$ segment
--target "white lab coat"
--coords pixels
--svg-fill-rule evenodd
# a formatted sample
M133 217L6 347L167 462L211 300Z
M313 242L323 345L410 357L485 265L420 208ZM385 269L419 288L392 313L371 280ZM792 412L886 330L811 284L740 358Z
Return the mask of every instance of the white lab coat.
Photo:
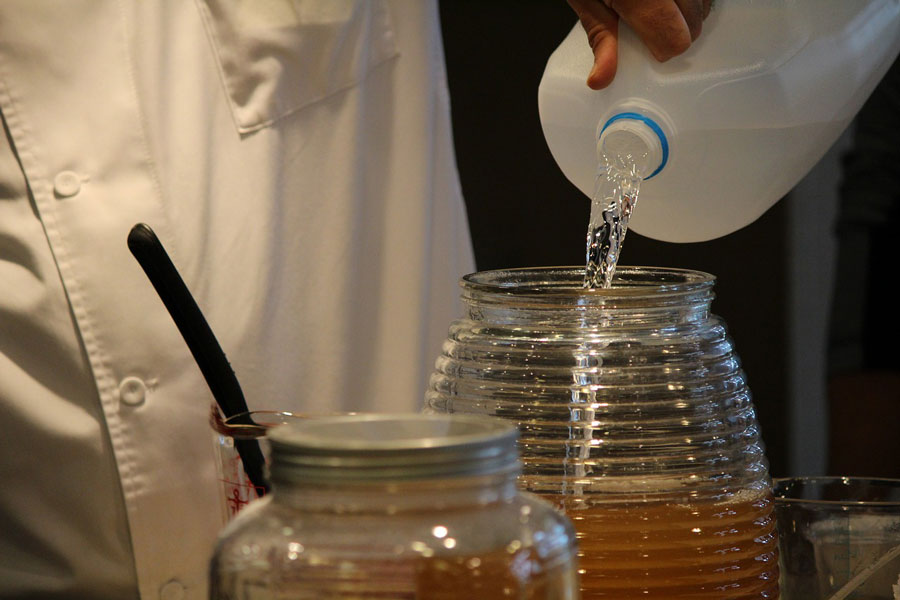
M450 321L459 314L457 278L474 267L452 148L448 100L436 2L416 0L64 0L3 0L0 4L0 107L8 135L0 144L0 484L0 598L30 593L43 598L184 598L206 597L206 567L221 521L207 413L211 396L180 335L124 241L133 224L144 221L157 231L224 347L253 409L413 411L419 409L427 376Z

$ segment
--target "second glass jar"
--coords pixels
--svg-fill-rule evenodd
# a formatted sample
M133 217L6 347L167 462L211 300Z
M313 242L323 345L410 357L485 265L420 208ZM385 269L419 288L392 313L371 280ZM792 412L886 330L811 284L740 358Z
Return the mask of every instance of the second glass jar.
M211 598L237 600L261 598L450 600L459 599L575 600L578 593L573 525L543 500L520 492L515 482L520 469L514 426L501 420L461 415L359 415L310 419L279 427L270 432L272 494L249 505L223 532L211 563Z

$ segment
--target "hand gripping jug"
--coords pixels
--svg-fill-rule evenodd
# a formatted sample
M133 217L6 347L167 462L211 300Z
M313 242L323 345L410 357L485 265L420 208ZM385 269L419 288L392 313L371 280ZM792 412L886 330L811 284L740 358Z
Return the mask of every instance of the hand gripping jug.
M703 241L726 235L754 221L795 185L821 157L844 130L900 51L900 0L727 0L716 5L703 25L703 33L686 53L666 63L657 63L630 28L620 25L619 66L615 81L604 91L592 91L584 83L594 60L583 29L578 23L549 59L539 89L539 115L550 151L568 179L586 194L591 195L602 149L621 142L644 145L652 160L641 186L640 200L628 227L648 237L673 242Z

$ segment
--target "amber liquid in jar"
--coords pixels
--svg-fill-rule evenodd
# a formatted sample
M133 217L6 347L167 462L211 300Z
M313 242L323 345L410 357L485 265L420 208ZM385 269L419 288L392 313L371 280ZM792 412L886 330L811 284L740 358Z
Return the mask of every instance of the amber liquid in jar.
M296 561L288 575L273 581L270 573L245 572L234 575L241 580L228 581L233 588L243 590L242 598L254 597L250 592L255 589L287 598L309 600L497 600L505 598L520 600L572 600L576 576L568 561L557 560L555 565L540 557L531 549L502 548L492 552L475 555L443 557L405 557L394 560L371 560L335 559L312 552L303 552L310 555ZM227 598L231 596L217 594L214 590L213 598Z
M583 599L679 598L752 599L777 599L779 595L777 542L773 501L769 492L762 493L746 490L724 500L712 499L679 503L657 501L612 503L590 505L576 495L561 503L555 499L573 522L577 531L579 572Z
M455 557L450 560L436 558L423 561L417 566L415 594L406 597L417 600L455 600L463 598L473 600L490 600L508 598L520 600L568 600L573 598L571 590L577 588L573 580L575 575L566 564L549 565L533 551L524 551L509 547L485 555L469 557Z

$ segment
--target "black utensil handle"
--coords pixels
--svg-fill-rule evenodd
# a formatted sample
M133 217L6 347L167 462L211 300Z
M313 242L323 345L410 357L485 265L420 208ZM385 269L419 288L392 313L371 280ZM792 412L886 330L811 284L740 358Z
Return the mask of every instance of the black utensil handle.
M248 408L240 386L227 358L201 311L162 244L149 226L141 223L134 226L128 236L128 247L143 269L169 312L199 367L216 401L226 418L247 414ZM263 476L264 457L256 440L236 440L235 445L244 464L244 469L253 484L265 491L269 490ZM248 415L234 420L235 423L254 424Z
M270 488L268 482L265 477L265 460L260 447L259 441L255 439L242 439L234 438L235 447L241 460L248 478L256 490L258 496L262 496L269 492Z
M160 241L150 227L144 224L138 224L129 232L128 247L144 270L173 319L188 346L217 401L221 403L225 418L247 412L248 408L235 375L225 355L197 304Z

